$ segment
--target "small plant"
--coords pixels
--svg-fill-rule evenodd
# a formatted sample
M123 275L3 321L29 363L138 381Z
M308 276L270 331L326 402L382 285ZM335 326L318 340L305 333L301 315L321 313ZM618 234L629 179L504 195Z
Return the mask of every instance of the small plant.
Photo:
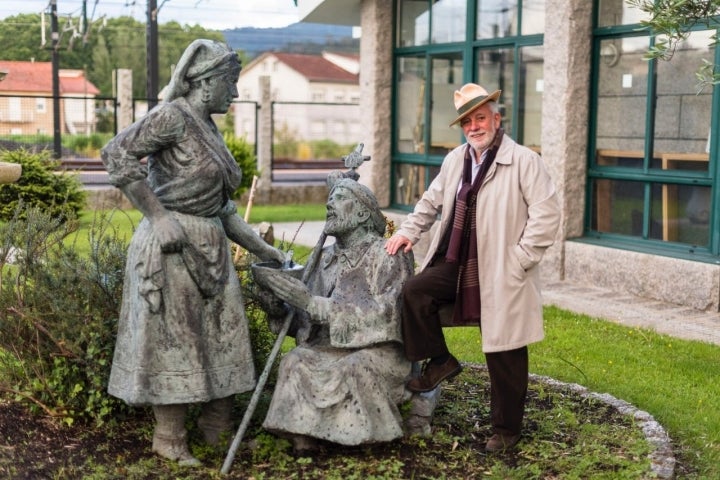
M257 161L251 145L242 138L236 137L233 134L225 133L224 138L227 148L235 159L242 172L242 178L240 186L234 193L234 198L240 198L242 194L252 186L253 177L259 174L257 167Z
M64 240L74 233L77 225L72 217L65 221L37 207L20 207L13 218L0 229L0 245L16 247L15 263L9 268L2 264L0 298L0 349L6 353L0 360L0 389L14 394L18 400L30 401L33 409L62 419L68 425L79 419L91 419L100 424L111 418L111 414L123 406L105 393L114 344L114 336L122 291L126 244L107 233L111 227L107 218L99 218L89 231L91 248L90 256L82 257L70 246L65 245ZM8 255L0 255L6 264Z
M63 136L63 146L64 146L76 152L92 157L99 157L100 149L111 139L113 135L108 133L104 134L98 133L94 133L89 135L67 135Z
M299 141L298 138L298 134L296 130L291 130L287 123L284 123L274 130L273 147L273 156L276 158L295 158L298 152Z
M20 204L41 209L51 217L64 220L72 217L76 217L85 206L85 193L81 183L75 175L69 174L58 174L56 170L60 163L51 159L49 150L38 153L32 153L23 149L11 151L0 151L0 161L15 163L22 165L22 175L16 183L0 185L0 220L10 220L17 213L23 215L25 211L17 209Z
M59 418L69 425L81 420L91 420L100 426L128 410L124 403L108 395L106 391L112 360L123 287L127 245L127 232L116 229L113 218L119 211L97 213L86 232L87 243L77 231L78 223L73 217L64 221L39 208L20 205L11 220L0 226L0 389L31 406L31 410ZM256 369L262 369L276 337L269 331L265 313L251 297L251 281L247 269L239 269L238 274L243 287Z

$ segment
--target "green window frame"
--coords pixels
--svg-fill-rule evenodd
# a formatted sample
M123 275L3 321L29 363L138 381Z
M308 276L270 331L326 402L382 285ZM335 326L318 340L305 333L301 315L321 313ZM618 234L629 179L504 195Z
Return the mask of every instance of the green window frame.
M611 0L595 0L587 181L584 241L629 250L715 263L720 263L720 211L718 207L717 142L719 103L718 87L707 87L698 94L695 73L702 64L701 59L720 64L720 49L708 49L709 36L716 31L699 26L676 52L671 60L645 60L644 54L657 40L656 36L640 23L624 3ZM624 10L613 16L608 8ZM619 19L608 23L607 18Z
M503 115L503 128L515 139L539 150L543 77L542 62L544 19L544 0L465 0L395 0L395 41L393 57L393 98L391 178L391 208L410 211L437 173L445 155L453 148L465 142L460 127L448 127L456 115L452 102L453 92L467 82L478 83L490 91L497 89L504 90L500 99Z

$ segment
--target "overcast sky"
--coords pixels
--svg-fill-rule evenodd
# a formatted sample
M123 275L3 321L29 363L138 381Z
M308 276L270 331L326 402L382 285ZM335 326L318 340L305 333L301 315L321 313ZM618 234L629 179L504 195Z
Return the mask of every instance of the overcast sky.
M174 20L182 24L199 25L207 29L215 29L219 30L251 26L260 28L283 27L299 21L297 8L292 0L155 0L160 8L158 20L161 24ZM55 0L59 16L67 15L80 16L85 2L88 19L98 19L104 15L108 17L131 16L144 22L147 15L147 0ZM50 0L0 0L0 19L23 13L40 13L49 9Z

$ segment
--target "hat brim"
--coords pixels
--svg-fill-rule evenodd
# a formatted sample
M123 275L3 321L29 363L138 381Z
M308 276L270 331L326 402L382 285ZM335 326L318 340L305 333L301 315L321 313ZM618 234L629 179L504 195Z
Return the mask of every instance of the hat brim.
M501 90L497 90L492 93L486 96L477 97L467 102L462 108L468 108L458 116L454 121L449 124L450 127L456 124L483 105L491 101L497 101L501 94Z

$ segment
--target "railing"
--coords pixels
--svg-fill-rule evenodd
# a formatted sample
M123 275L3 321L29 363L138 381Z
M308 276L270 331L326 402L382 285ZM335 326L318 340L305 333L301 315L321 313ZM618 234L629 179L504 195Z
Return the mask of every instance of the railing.
M119 105L115 97L61 97L61 128L56 129L53 123L53 96L14 95L0 94L0 149L26 148L30 151L50 150L61 162L60 169L92 173L105 172L99 157L100 148L117 132ZM315 181L321 178L330 170L343 169L342 155L347 155L360 139L361 122L358 105L350 103L298 102L273 102L271 110L272 118L271 127L274 137L271 163L274 181ZM222 130L231 127L236 135L246 138L257 154L259 106L255 101L236 101L226 117L215 116L216 123ZM132 121L136 121L147 113L146 99L133 99ZM55 142L55 132L59 132L61 142Z

